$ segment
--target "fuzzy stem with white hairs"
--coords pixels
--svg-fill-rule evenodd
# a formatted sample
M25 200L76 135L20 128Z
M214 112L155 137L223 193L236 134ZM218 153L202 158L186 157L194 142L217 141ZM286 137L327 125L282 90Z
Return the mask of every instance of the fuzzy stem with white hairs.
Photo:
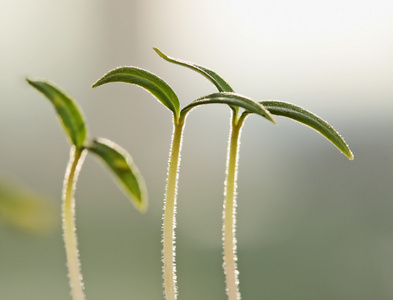
M223 265L225 276L226 288L226 292L229 300L239 300L240 298L238 273L237 264L237 257L236 252L237 248L236 231L236 208L237 204L236 200L237 192L238 155L239 144L241 132L241 128L243 124L244 118L237 119L235 114L234 114L231 121L231 131L229 135L226 169L226 174L223 211Z
M63 235L64 240L67 260L68 274L71 290L72 300L84 300L85 298L82 274L81 274L76 232L75 215L75 201L74 194L76 182L83 162L86 154L86 150L72 146L70 154L70 157L65 176L63 191L62 216Z
M177 122L174 122L174 127L168 167L168 173L164 204L163 227L163 248L162 252L163 266L164 290L166 300L173 300L177 299L176 269L175 260L175 238L176 216L176 202L178 182L180 161L180 155L182 143L182 137L184 122L184 118L180 118Z

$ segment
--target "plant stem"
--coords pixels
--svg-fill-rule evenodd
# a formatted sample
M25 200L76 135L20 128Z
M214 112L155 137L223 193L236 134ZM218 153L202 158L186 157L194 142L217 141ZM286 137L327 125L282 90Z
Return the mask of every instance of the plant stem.
M168 173L164 205L163 228L163 273L165 294L166 300L173 300L177 299L176 273L175 256L175 242L176 212L176 201L178 181L178 177L180 162L180 154L182 142L182 135L184 123L184 118L181 118L174 122L174 128L172 138L172 143L169 160Z
M224 259L223 266L225 275L226 287L226 292L229 300L239 300L240 298L237 264L237 258L236 253L237 243L235 234L236 232L236 199L238 158L238 149L241 132L241 129L244 119L238 121L234 113L231 123L232 123L229 139L226 170L225 195L223 210L223 239Z
M67 261L69 281L70 281L71 293L73 300L81 300L85 299L83 282L82 279L82 275L80 269L80 264L76 233L75 216L75 203L74 192L76 183L85 155L84 149L78 148L72 146L70 154L70 157L65 176L63 191L63 205L62 209L63 235L65 246Z

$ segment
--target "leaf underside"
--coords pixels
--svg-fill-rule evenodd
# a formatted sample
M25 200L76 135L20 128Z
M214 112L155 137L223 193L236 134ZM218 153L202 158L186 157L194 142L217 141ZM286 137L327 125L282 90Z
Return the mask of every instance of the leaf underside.
M42 81L35 81L28 79L26 79L28 83L39 91L49 99L53 105L60 119L62 125L66 133L72 144L78 148L82 147L86 139L87 135L87 131L84 119L82 114L80 110L72 98L71 98L62 91L52 84L48 82Z
M122 82L137 85L145 89L155 96L162 104L172 111L176 119L178 116L180 108L180 104L177 96L170 86L163 80L156 75L150 72L140 68L132 67L121 67L110 71L97 81L92 87L97 87L106 83L113 82Z
M227 105L240 107L250 112L260 115L264 117L268 120L274 123L275 122L269 111L265 109L262 105L248 98L238 94L232 93L221 92L219 93L214 93L198 99L194 101L182 109L182 114L186 114L190 110L195 107L200 105L211 104L227 104Z
M147 206L147 195L145 183L138 169L134 163L130 155L118 145L111 141L106 139L99 138L91 142L86 148L100 157L113 172L118 180L124 188L127 196L130 196L131 201L138 210L142 212L146 210Z
M336 130L328 123L316 115L305 109L299 106L289 103L281 101L261 101L260 103L274 115L283 116L294 120L304 124L314 129L320 133L325 137L332 143L346 156L352 161L354 157L349 147L344 140Z

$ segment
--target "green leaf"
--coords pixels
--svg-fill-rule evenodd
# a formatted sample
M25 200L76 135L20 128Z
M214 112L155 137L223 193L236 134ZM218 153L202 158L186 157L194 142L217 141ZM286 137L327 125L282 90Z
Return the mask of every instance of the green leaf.
M207 68L193 63L178 59L170 57L166 55L157 48L153 47L153 48L158 55L167 61L173 63L189 68L201 74L214 84L220 92L234 92L230 85L221 77L218 74L211 70Z
M111 82L121 82L133 84L137 85L145 89L155 96L162 104L172 111L177 120L180 108L180 104L177 96L170 86L163 80L154 74L148 71L139 68L133 67L121 67L110 71L97 81L92 87L97 87L103 84Z
M162 52L157 48L153 47L157 54L164 59L169 62L183 66L191 69L201 74L202 75L215 85L219 92L228 92L233 93L234 91L230 85L220 76L212 70L202 66L193 63L178 59L174 58L168 56ZM238 107L236 106L230 105L230 107L233 111L236 116L238 112Z
M279 101L261 101L260 103L269 110L271 114L287 117L309 126L317 131L327 138L330 142L334 144L341 152L351 160L354 158L352 153L350 149L344 140L339 134L332 126L322 119L314 114L308 111L301 107L294 105L290 103Z
M4 223L16 229L29 233L41 235L46 235L53 232L56 228L57 221L57 210L53 201L45 196L29 189L22 185L7 181L0 181L0 222Z
M26 79L28 83L39 91L47 97L53 104L67 135L73 144L78 148L82 147L85 141L87 134L86 126L82 114L80 110L74 101L67 95L62 91L52 84L48 82L42 81L35 81L28 79Z
M130 196L132 202L137 209L142 212L146 210L147 206L147 195L145 183L138 169L134 163L130 155L118 145L111 141L106 139L99 138L91 142L87 147L88 150L96 154L103 159L106 164L113 172L123 187L127 195Z
M200 105L211 104L227 104L231 106L235 106L243 108L248 111L255 113L264 117L270 121L274 123L275 122L269 111L265 109L262 105L256 102L251 99L238 94L232 93L220 92L222 93L214 93L198 99L190 103L190 104L183 108L181 114L184 115L190 110L195 107Z

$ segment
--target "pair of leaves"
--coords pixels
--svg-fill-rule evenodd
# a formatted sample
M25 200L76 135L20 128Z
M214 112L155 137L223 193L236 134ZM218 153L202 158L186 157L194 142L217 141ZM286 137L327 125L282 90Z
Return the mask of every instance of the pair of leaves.
M266 109L258 103L248 98L238 94L230 93L214 93L198 99L194 101L180 111L180 106L178 98L176 94L170 86L162 79L156 75L148 71L134 67L121 67L110 71L97 81L92 87L97 87L109 82L122 82L137 85L145 89L155 96L165 107L172 111L176 123L180 118L184 118L187 113L193 108L197 106L209 104L226 104L236 108L241 107L248 111L261 115L274 123L274 120ZM231 91L233 90L214 72L202 67L194 65L189 66L203 74L214 83L217 79L217 87L224 86L226 90ZM225 90L220 88L221 92Z
M304 124L314 129L323 135L332 143L346 156L351 160L353 160L353 154L343 139L333 127L325 121L316 115L300 107L287 102L279 101L260 101L259 103L272 114L275 115L287 117ZM201 74L214 84L220 92L227 92L225 93L212 94L214 99L220 101L227 97L236 98L241 101L247 101L249 105L257 102L247 98L247 100L242 96L237 97L232 88L225 80L216 73L208 68L168 56L156 48L153 48L162 58L169 62L177 64L191 69ZM243 114L244 117L251 113L258 113L254 110L244 106L238 105L246 110ZM234 110L233 106L238 104L234 103L228 103ZM270 120L274 122L272 118L269 118L265 115L261 115ZM195 105L192 102L188 107ZM200 98L196 101L202 102ZM237 113L237 109L233 111Z
M35 81L27 79L28 83L47 97L53 105L59 117L61 123L67 135L71 142L77 149L81 149L85 148L99 156L114 174L123 187L126 193L131 199L135 207L141 211L145 211L147 204L147 199L145 183L131 157L125 150L113 142L106 139L97 139L85 145L87 136L86 124L81 111L71 97L70 97L52 84L44 81Z
M234 111L236 115L239 107L246 109L242 116L245 117L251 113L259 114L275 124L272 115L284 116L307 125L316 130L324 136L331 142L345 155L352 160L353 155L348 146L343 139L334 128L325 121L316 115L298 106L282 101L265 101L257 102L251 99L235 93L231 86L220 76L215 72L205 67L189 62L167 56L157 48L153 48L159 56L169 62L189 68L201 74L216 86L219 92L198 99L192 102L181 110L180 117L184 117L192 108L201 105L218 103L223 104L228 104ZM111 71L106 74L93 85L93 88L109 82L122 82L139 85L150 92L164 105L173 112L176 121L179 117L179 103L178 98L175 93L167 83L156 75L148 71L133 67L122 67Z

